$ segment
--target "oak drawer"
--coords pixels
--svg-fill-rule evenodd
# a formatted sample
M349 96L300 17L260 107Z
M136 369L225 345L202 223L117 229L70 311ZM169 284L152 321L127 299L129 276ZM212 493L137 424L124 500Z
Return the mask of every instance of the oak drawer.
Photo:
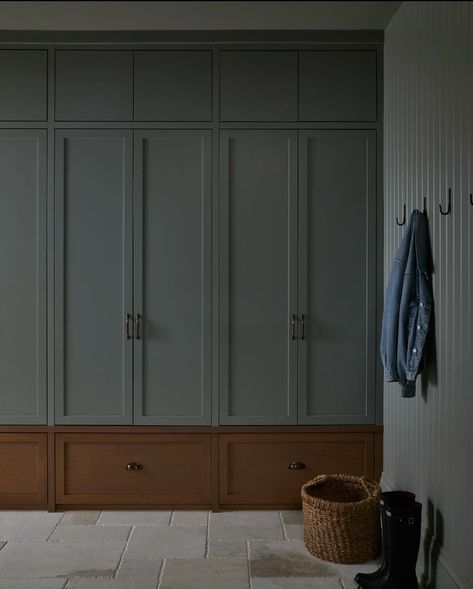
M56 437L56 502L60 504L134 505L138 504L175 505L210 505L211 483L211 436L205 434L59 434Z
M275 506L299 506L301 502L300 495L301 486L316 475L324 473L342 473L374 477L374 433L326 433L302 434L294 433L278 434L220 434L219 439L219 490L220 504L230 506L256 505Z
M0 505L13 506L45 507L47 502L47 435L28 433L23 434L9 433L1 433L0 438Z

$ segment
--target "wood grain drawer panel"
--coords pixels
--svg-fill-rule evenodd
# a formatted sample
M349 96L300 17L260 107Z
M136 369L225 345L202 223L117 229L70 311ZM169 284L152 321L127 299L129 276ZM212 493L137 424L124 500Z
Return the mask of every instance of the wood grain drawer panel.
M47 434L23 434L5 433L0 435L0 471L2 475L0 479L0 504L8 506L19 506L44 507L47 502Z
M56 500L58 504L151 504L198 505L210 503L211 487L211 436L205 434L59 434L56 437ZM142 470L126 471L126 465L132 462L142 464Z
M368 433L322 434L223 434L219 436L219 485L220 505L300 505L300 489L303 484L318 474L327 473L342 473L374 477L374 434ZM298 471L287 468L291 462L303 463L306 467Z

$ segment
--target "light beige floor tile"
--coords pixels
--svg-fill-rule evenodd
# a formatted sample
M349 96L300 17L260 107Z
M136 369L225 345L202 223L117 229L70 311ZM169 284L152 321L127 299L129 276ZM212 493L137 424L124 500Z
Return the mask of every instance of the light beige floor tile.
M302 525L292 524L288 524L286 525L285 526L285 531L287 539L292 540L301 540L302 542L304 535L304 529Z
M172 512L170 511L137 511L103 511L97 523L99 525L141 526L169 525Z
M94 525L96 524L101 512L99 511L70 511L65 513L59 525Z
M282 511L281 513L284 524L295 524L302 525L303 523L303 512L300 510L294 510L292 511Z
M208 522L208 511L175 511L174 510L171 525L199 525L206 526Z
M11 577L16 578L86 576L112 576L117 567L124 547L124 543L115 542L111 543L66 543L60 542L28 543L19 543L9 542L0 552L0 575L5 578Z
M56 529L48 541L53 542L120 542L124 545L131 531L131 527L119 526L91 526L87 525L79 526L64 526L60 525Z
M213 589L248 589L249 585L247 561L244 559L229 559L195 560L179 559L177 560L167 560L164 565L163 573L161 578L160 589L194 589L198 588Z
M331 565L313 557L307 551L302 542L294 540L295 541L277 542L262 542L254 541L250 542L250 568L252 578L257 577L325 577L336 576L337 572Z
M8 512L3 512L0 516L0 540L4 541L23 542L39 542L47 540L63 516L63 513L50 513L43 511L12 511Z
M162 559L144 558L130 558L124 557L121 562L115 577L119 579L135 578L158 579L162 564Z
M278 511L236 511L232 512L211 513L210 518L209 537L213 539L224 539L228 540L241 538L246 539L284 539L284 535Z
M68 584L66 585L66 589L156 589L157 581L152 579L134 579L131 583L129 578L120 580L116 579L73 578L69 580Z
M55 579L51 578L35 579L4 579L0 578L0 589L63 589L68 579Z
M359 585L354 581L354 576L352 577L342 577L340 580L343 587L343 589L358 589Z
M138 527L133 530L125 554L125 558L137 558L150 557L159 559L164 558L204 558L206 549L206 528L201 526L157 526L155 527Z
M210 539L208 546L208 558L247 558L247 546L245 540L214 540Z
M299 577L278 577L274 578L252 578L252 589L341 589L341 586L337 578Z

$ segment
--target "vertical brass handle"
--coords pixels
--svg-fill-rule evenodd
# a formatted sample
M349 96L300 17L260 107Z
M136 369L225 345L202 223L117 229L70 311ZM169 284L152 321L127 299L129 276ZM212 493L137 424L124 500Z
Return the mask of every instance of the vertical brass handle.
M295 340L296 338L296 315L294 314L292 314L291 323L291 340Z
M137 314L136 317L135 321L136 323L136 339L139 340L141 339L141 320L142 318L140 314Z
M303 313L301 316L301 340L304 340L305 338L305 316Z
M130 325L131 315L127 313L126 315L125 322L125 335L127 340L130 340L131 338L130 329Z

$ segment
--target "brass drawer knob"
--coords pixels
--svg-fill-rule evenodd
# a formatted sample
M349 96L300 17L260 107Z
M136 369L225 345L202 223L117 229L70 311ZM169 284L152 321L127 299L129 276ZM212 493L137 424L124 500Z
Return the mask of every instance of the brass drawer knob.
M288 469L291 470L301 470L306 468L305 464L301 462L292 462L288 465Z
M139 463L131 462L132 463L128 463L125 468L126 468L127 471L138 470L139 470L143 469L143 465Z

